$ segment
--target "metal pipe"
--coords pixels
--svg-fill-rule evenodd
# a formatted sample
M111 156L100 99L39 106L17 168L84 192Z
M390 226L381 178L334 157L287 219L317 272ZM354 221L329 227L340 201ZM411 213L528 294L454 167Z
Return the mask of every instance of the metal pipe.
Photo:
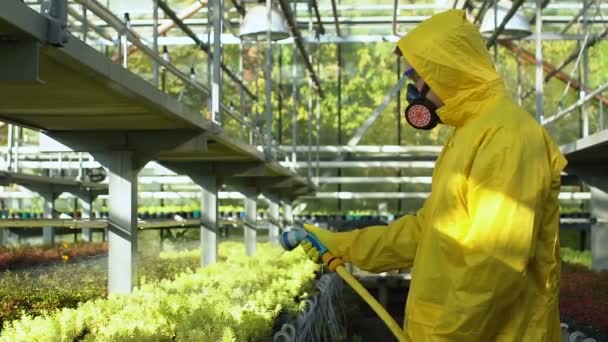
M283 96L282 81L283 59L283 49L279 46L279 57L278 88L278 136L277 140L279 145L283 145Z
M583 8L574 16L572 18L565 26L560 33L565 34L574 23L578 21L578 19L582 16L586 16L587 11L588 7L592 4L592 1L589 1L583 0Z
M342 45L338 44L337 48L338 70L338 104L337 102L338 110L338 145L342 146L343 142L342 125ZM337 207L338 211L342 211L342 203L340 197L337 200ZM339 167L337 171L337 176L340 177L342 176L342 171ZM342 188L341 184L338 184L338 191L341 192Z
M477 14L474 19L474 23L477 24L479 24L489 6L491 0L483 0L482 4Z
M123 66L126 70L128 67L128 45L129 47L128 40L128 33L131 29L130 24L130 18L129 13L124 13L124 23L125 33L123 36L122 51L123 59Z
M318 28L320 34L325 34L325 30L323 26L319 12L317 0L310 0L311 3L314 10L317 21L319 27Z
M279 0L279 3L282 10L288 23L289 28L292 36L299 51L303 58L302 58L309 73L316 86L317 91L322 98L325 98L318 78L310 61L305 48L303 44L302 37L294 19L294 15L291 10L288 0Z
M142 42L137 33L130 29L127 33L129 41L136 46L144 53L151 58L155 60L164 68L176 76L182 81L186 83L208 96L210 96L210 91L199 83L191 79L190 76L182 72L170 63L166 61L152 51L147 45ZM85 6L101 19L105 21L116 30L119 32L124 30L124 25L116 16L100 4L95 0L75 0L76 2ZM250 127L250 126L243 118L236 114L229 108L225 104L221 103L220 105L223 111L241 123ZM162 1L159 0L159 6Z
M244 17L246 13L244 7L236 0L231 0L232 3L235 8L242 18L243 17Z
M498 35L499 31L498 30L498 0L494 0L494 4L493 8L494 14L494 35ZM498 49L496 45L492 41L493 47L493 58L495 66L498 70ZM494 40L496 39L495 37Z
M600 102L599 105L599 113L600 123L599 127L600 131L603 130L604 130L605 124L604 111L603 102Z
M312 122L313 118L312 109L312 95L313 87L312 72L309 76L308 104L308 147L309 149L307 155L307 179L309 183L312 178L312 169L311 165L312 159L312 131L313 127ZM314 36L312 20L312 14L310 2L308 4L309 26L309 43L308 45L309 53L307 57L309 57L308 63L312 66L312 47L311 43Z
M508 22L515 14L516 12L521 6L525 2L522 0L515 0L512 6L507 13L498 27L494 31L493 33L486 43L486 47L489 48L495 45L498 36L502 33ZM496 0L494 8L495 14L494 12L495 25L496 27L497 15L497 7L498 1Z
M165 2L161 0L157 0L159 6L168 17L175 22L178 27L187 35L191 38L198 47L209 55L211 55L211 50L208 44L203 43L198 37L178 16ZM241 79L230 69L222 62L220 65L222 69L230 79L236 83L239 87L243 87L245 91L252 99L257 100L253 93L246 87ZM214 14L214 22L219 19ZM221 37L221 31L220 34Z
M321 102L320 98L317 93L316 100L316 178L320 177L319 176L320 149L321 113ZM320 64L321 54L320 45L317 43L317 72L320 78L321 76ZM319 37L317 33L317 41Z
M183 21L191 17L198 12L206 5L208 1L198 0L178 14L178 18ZM170 21L159 26L157 25L157 29L158 35L165 35L173 28L177 25L174 21ZM135 52L139 49L137 45L132 45L129 49L129 55ZM158 5L155 0L153 1L155 2L154 7L157 9L154 11L158 13ZM115 56L113 60L118 62L117 56ZM132 21L132 26L140 26L133 23ZM154 18L152 23L154 26ZM86 0L80 0L81 1L88 1ZM78 2L78 0L74 0ZM112 40L111 38L108 40Z
M264 72L265 78L265 95L266 99L265 128L265 146L264 151L266 160L272 160L272 125L273 121L272 104L272 50L271 32L272 18L271 14L272 12L272 4L271 0L266 0L267 24L266 41L267 45L266 50L266 56Z
M338 12L337 8L336 3L337 0L331 0L332 12L335 20L336 32L337 36L341 36L339 21L338 16Z
M561 117L575 110L587 102L592 99L597 95L605 91L608 87L608 83L606 83L596 89L583 98L579 99L576 103L563 110L552 116L547 119L543 120L542 124L545 125L555 121Z
M221 65L223 65L222 60L222 53L221 38L223 19L223 0L213 0L213 32L214 36L212 53L213 61L212 100L212 120L222 125L223 119L221 114L220 105L222 102L222 70ZM160 6L166 6L162 1L158 0L160 5L162 3L164 4ZM197 37L195 42L200 43ZM178 25L181 28L180 22Z
M153 52L158 55L158 38L159 34L158 19L158 0L153 0ZM158 78L159 67L158 63L155 59L153 62L153 83L156 89L158 85L159 81Z
M582 87L579 81L560 71L555 74L556 78L565 83L570 83L573 88L578 90ZM525 49L521 48L521 54L524 61L531 64L536 64L537 61L533 53ZM517 53L519 48L509 41L500 41L499 43L508 49L513 53ZM554 71L555 67L547 62L543 61L543 67L545 72L549 72ZM598 94L596 98L599 101L603 102L604 105L608 105L608 99ZM531 92L526 92L523 97L525 100L528 96L536 90L532 88ZM591 90L587 88L586 91L590 92Z
M541 11L545 9L551 0L544 0L541 6ZM536 11L531 18L529 22L531 23L531 24L536 22Z
M392 17L392 31L393 35L400 37L401 36L397 31L397 19L399 7L399 0L394 0L393 14Z
M292 47L292 97L293 101L292 124L292 143L291 170L295 172L295 167L297 160L296 145L297 147L297 125L298 103L298 79L297 70L298 66L297 59L297 48L295 44ZM293 14L297 16L297 4L294 0L293 4L294 10Z
M583 46L582 49L583 53L582 60L582 75L581 79L582 83L581 91L579 93L579 98L585 97L585 93L584 89L589 86L589 51L588 46ZM586 103L581 106L582 128L582 137L587 137L589 134L589 109L587 103ZM591 0L584 0L583 13L583 33L587 34L589 29L588 24L588 12L587 10L593 1ZM580 70L578 75L581 75Z
M87 9L83 6L81 6L83 12L82 17L82 23L83 27L82 38L83 41L86 45L88 33L88 28Z
M86 7L82 6L83 10L83 14L78 13L74 8L68 6L68 14L78 21L82 22L85 27L92 26L93 31L102 38L106 39L108 41L113 41L113 37L102 29L91 23L88 19L88 15L86 15L87 11Z
M536 43L536 120L539 122L543 122L543 94L544 90L543 73L542 36L542 0L536 0L536 36L537 34Z
M10 124L9 123L7 128L8 130L7 145L8 143L7 150L7 171L12 171L13 161L13 155L14 133L14 125Z
M588 49L592 47L596 44L604 39L608 34L608 27L599 35L595 35L588 40L587 43L581 46L575 51L570 54L560 65L550 72L545 76L545 82L547 82L554 76L572 62L576 60L578 56L581 52L581 49Z

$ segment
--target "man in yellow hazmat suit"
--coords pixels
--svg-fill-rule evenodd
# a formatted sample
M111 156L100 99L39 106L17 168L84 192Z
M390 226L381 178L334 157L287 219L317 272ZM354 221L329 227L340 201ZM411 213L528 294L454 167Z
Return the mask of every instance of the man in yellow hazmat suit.
M464 11L450 10L431 17L398 41L398 49L409 67L407 72L416 82L408 88L409 105L406 114L409 123L418 128L429 129L438 123L453 126L453 133L436 162L430 196L416 215L407 215L393 222L387 227L370 227L349 232L335 233L312 226L306 226L334 255L364 270L379 272L412 267L412 279L406 310L404 329L408 339L415 342L434 341L518 341L561 341L558 302L560 263L558 238L560 174L567 163L548 134L533 118L512 100L492 61L476 26L467 21ZM318 260L318 251L308 242L302 245L313 260Z

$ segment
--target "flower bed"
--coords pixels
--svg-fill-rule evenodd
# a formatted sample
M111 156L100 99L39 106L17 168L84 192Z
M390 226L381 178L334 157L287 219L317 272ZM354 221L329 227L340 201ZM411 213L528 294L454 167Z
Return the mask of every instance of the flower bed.
M108 247L107 243L94 243L63 244L48 246L30 246L8 247L0 247L0 271L11 270L42 264L61 261L67 261L74 258L93 256L107 253Z
M259 245L255 258L245 256L243 244L223 243L220 247L221 256L225 261L200 269L194 272L187 270L170 280L145 282L129 296L113 295L106 299L99 299L82 303L77 309L62 309L36 317L27 316L18 321L6 324L0 337L0 341L71 341L76 340L115 341L168 340L189 341L255 341L268 340L271 336L273 324L278 315L286 310L292 312L299 310L298 298L306 291L318 266L308 261L303 253L285 253L265 245ZM185 254L179 258L199 258L195 253ZM172 263L177 259L164 257L164 261ZM64 282L69 283L70 278L63 278Z
M561 315L575 321L581 325L590 325L602 335L608 334L608 271L594 272L583 266L564 263L562 267L562 271L560 297L560 311Z

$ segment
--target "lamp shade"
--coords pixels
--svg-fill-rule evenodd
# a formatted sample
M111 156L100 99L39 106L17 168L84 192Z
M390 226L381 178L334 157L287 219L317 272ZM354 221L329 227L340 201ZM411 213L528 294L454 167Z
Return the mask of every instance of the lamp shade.
M520 39L532 34L529 23L529 19L518 10L517 10L504 27L504 30L498 35L498 39ZM510 9L510 4L500 3L497 6L496 17L497 19L495 23L495 11L493 7L488 8L481 23L480 32L484 38L489 38L494 32L496 27L500 26L503 20Z
M257 5L248 10L241 25L240 36L242 39L253 40L265 40L266 38L268 27L266 6L262 5ZM271 40L275 41L285 39L290 36L285 20L281 14L281 13L272 7L271 12Z

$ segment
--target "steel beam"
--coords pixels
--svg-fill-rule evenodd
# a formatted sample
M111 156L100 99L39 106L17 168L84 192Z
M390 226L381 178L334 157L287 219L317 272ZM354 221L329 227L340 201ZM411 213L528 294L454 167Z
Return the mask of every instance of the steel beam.
M317 22L319 29L319 33L321 34L325 34L325 30L322 23L319 11L318 5L318 1L316 0L310 0L312 7L314 10Z
M237 1L239 0L231 0L232 3L235 8L242 18L243 17L244 17L246 13L245 9L242 4Z
M546 125L555 121L561 117L579 108L589 101L608 89L608 83L605 83L584 97L580 98L577 102L565 109L560 111L554 115L542 121L542 125Z
M57 197L57 193L49 192L43 192L39 194L43 197L44 204L43 202L43 217L46 219L53 219L53 213L55 209L55 200ZM54 245L55 241L54 227L43 227L43 245Z
M272 90L273 83L272 76L273 51L271 37L272 0L266 0L267 23L266 42L267 45L266 52L264 69L265 87L265 141L264 152L266 160L272 160L272 143L273 139L272 134L273 123Z
M213 37L214 37L212 54L208 55L213 59L212 76L212 87L211 106L212 120L222 125L223 117L221 114L222 92L222 69L224 69L224 65L222 60L223 52L222 54L221 36L223 24L223 0L213 0ZM197 46L201 47L200 42L194 33L182 23L183 27L181 25L182 30L187 29L186 33L194 40ZM239 84L246 90L242 82ZM210 50L208 46L206 50Z
M427 199L432 194L429 192L318 192L312 195L305 195L300 198L307 199L334 199L336 198L352 200L361 199L378 199L382 200L387 199ZM587 200L591 199L591 193L585 192L564 192L559 194L559 200Z
M547 82L559 72L563 70L566 66L575 61L583 49L589 49L608 36L608 28L606 28L601 34L595 35L588 40L583 46L580 46L567 57L561 64L551 71L546 74L545 78L545 82Z
M541 11L545 9L550 2L552 0L543 0L542 4L541 5ZM536 11L531 18L529 22L532 24L536 23Z
M383 100L377 108L371 114L357 131L355 134L347 143L348 146L353 146L358 144L364 135L367 131L379 117L380 115L386 108L390 102L400 91L406 83L408 77L403 75L396 85L392 88L387 96Z
M213 56L209 45L201 41L198 37L163 0L157 0L159 6L167 16L171 18L184 33L190 37L199 48L210 56ZM221 68L227 75L231 79L249 95L251 99L257 100L257 98L250 89L248 89L239 76L234 73L231 69L222 62L221 64ZM222 6L220 9L220 16L214 15L214 25L218 25L217 21L221 21L222 15L223 1L221 1ZM217 35L214 31L214 39L219 43L221 32Z
M503 31L509 21L524 2L524 0L515 0L512 6L507 13L500 24L495 30L491 36L486 43L486 47L489 48L495 44L498 37Z
M293 208L291 202L291 200L287 199L284 204L284 222L285 226L284 229L286 230L290 230L293 228L294 222Z
M578 21L580 17L584 15L587 11L589 7L595 1L583 1L583 6L578 13L574 16L572 18L565 26L562 30L561 33L563 34L567 32L572 25Z
M318 180L319 184L432 184L432 177L403 177L405 176L399 177L343 177L320 177L316 180Z
M302 36L295 22L293 14L288 0L279 0L279 3L287 21L293 38L308 71L316 86L317 91L320 97L324 99L324 96L320 82L311 63L305 47L304 46Z
M254 255L256 250L257 236L257 201L258 193L254 189L250 189L242 194L245 196L244 203L245 214L244 221L244 234L246 255L250 256Z
M217 262L218 244L217 236L218 226L218 191L219 187L218 178L211 176L195 178L201 187L201 217L200 230L201 264L203 267Z
M537 65L537 60L533 53L525 49L521 49L516 46L513 42L507 41L500 41L500 44L505 47L513 53L516 54L520 51L522 59L527 63ZM564 83L570 83L571 87L577 90L581 90L581 83L577 80L572 78L568 75L560 71L553 76L555 77ZM544 71L548 73L554 70L556 68L554 66L544 61L542 63ZM600 95L601 94L596 94L595 98L599 101L601 101L604 105L608 105L608 98ZM588 89L585 89L586 92L592 92ZM524 98L528 97L524 93Z
M266 196L269 202L269 218L268 216L269 224L269 241L272 246L279 246L279 238L281 227L280 223L279 206L279 200L277 196L273 194L267 194Z
M78 201L82 210L82 219L89 220L93 218L93 206L94 198L93 193L89 191L79 196ZM82 228L82 240L86 242L92 242L92 233L90 228Z
M435 162L431 161L322 161L318 164L320 168L391 168L414 168L431 169L435 167ZM308 162L296 162L296 168L304 168L308 167ZM289 162L284 162L284 166L290 165Z
M481 6L474 19L474 23L478 25L481 21L490 4L492 3L492 0L482 0L482 2Z
M341 36L340 27L338 16L338 12L336 4L336 0L331 0L331 3L332 11L335 21L336 30L336 34L337 36Z

